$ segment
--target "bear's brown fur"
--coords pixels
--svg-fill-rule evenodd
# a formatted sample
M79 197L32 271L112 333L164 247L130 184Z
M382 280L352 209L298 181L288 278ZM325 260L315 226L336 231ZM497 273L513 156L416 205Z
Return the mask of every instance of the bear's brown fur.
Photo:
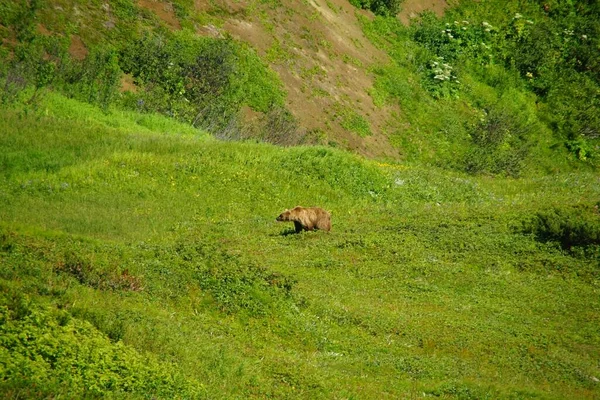
M280 222L285 221L290 221L294 222L296 234L303 230L311 231L317 229L328 231L331 229L331 218L330 213L319 207L311 207L307 208L298 206L290 210L286 210L275 219Z

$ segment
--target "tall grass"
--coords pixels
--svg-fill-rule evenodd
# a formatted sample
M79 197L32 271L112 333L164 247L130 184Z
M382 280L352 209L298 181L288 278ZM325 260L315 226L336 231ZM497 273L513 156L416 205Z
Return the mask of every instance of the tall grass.
M528 227L534 217L568 205L583 204L579 217L594 221L600 186L596 175L584 172L525 179L475 177L412 164L381 164L323 147L278 148L267 144L220 142L162 117L116 112L109 114L49 92L35 111L24 105L1 110L0 127L0 284L2 295L0 390L7 396L161 398L362 398L438 396L448 398L595 398L598 394L600 339L598 331L598 259L589 243L583 251L566 251L556 239L541 237ZM292 227L275 222L279 211L297 205L324 207L332 212L333 232L292 233Z

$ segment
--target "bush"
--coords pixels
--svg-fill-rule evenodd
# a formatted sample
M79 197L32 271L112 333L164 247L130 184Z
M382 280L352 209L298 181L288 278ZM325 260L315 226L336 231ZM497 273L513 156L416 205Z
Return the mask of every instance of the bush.
M133 42L121 52L121 66L126 73L131 73L142 90L136 104L137 108L147 111L157 111L174 117L217 134L221 131L231 128L242 106L246 105L258 111L266 112L271 106L283 104L283 94L278 80L250 49L229 39L202 38L185 31L162 36L149 34Z
M403 0L350 0L350 3L359 8L366 9L370 10L376 14L381 15L397 15L400 11L400 6Z
M53 398L57 397L78 398L99 398L133 396L141 398L194 398L203 393L200 384L194 381L188 381L168 363L158 361L155 357L141 354L120 342L113 343L90 324L72 317L65 311L42 307L28 302L27 314L15 309L10 301L5 301L6 292L2 291L1 304L9 304L0 307L0 391L9 398Z
M498 30L487 22L479 22L464 20L451 23L440 20L436 15L431 12L425 12L413 27L411 25L412 36L414 40L437 56L442 58L448 63L460 58L465 59L476 60L482 64L488 64L492 59L492 50L491 43Z
M117 99L122 72L119 66L117 52L113 49L102 49L94 48L90 53L83 61L73 61L71 69L66 73L63 90L72 96L86 102L99 105L105 112L109 107Z
M483 114L478 123L473 126L470 134L473 147L466 157L465 162L465 170L470 173L483 173L502 174L515 177L520 175L525 160L529 153L530 149L534 144L534 136L539 129L539 124L535 115L530 99L515 91L509 91Z
M567 250L571 250L575 247L596 247L600 246L600 215L598 215L598 204L594 207L589 206L585 207L555 208L542 212L538 212L532 219L525 224L525 231L534 234L539 241L546 242L550 241L559 243L561 247Z

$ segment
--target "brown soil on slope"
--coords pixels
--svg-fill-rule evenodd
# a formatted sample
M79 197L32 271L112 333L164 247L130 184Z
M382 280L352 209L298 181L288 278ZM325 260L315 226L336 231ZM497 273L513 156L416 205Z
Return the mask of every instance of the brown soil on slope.
M174 9L172 3L167 1L147 0L138 0L138 6L144 8L151 10L154 13L164 22L172 29L177 30L181 29L180 23L175 14Z
M366 71L371 66L388 62L387 55L373 46L363 34L356 15L357 10L345 0L312 0L307 3L290 0L284 0L281 7L267 10L267 21L256 16L249 16L238 9L236 15L225 22L224 29L235 37L252 45L280 76L288 94L288 107L304 128L311 130L323 132L329 140L337 143L343 147L371 157L385 157L396 158L398 154L389 144L383 130L384 122L389 118L388 111L376 107L368 93L373 84L372 78ZM369 121L372 135L364 138L340 126L350 113L356 113Z
M399 19L405 24L409 24L411 19L416 17L422 12L427 10L433 12L439 16L443 15L446 8L448 8L448 4L446 0L405 0L401 6L401 11L398 15Z
M281 0L281 5L276 7L250 0L194 0L196 11L210 15L217 15L225 21L219 28L211 24L196 27L199 34L219 37L229 34L238 39L249 43L280 77L287 93L287 106L305 129L323 133L327 142L333 142L346 149L374 158L399 158L401 153L388 142L387 130L393 120L393 114L399 111L397 107L376 107L369 93L373 85L373 76L368 72L370 67L391 62L386 54L377 48L363 35L358 15L372 19L372 14L356 9L346 0ZM447 6L445 0L406 0L399 18L405 22L427 8L441 15ZM348 116L362 116L369 124L372 135L363 137L341 125L348 127ZM140 4L165 4L149 0L140 0Z
M75 59L80 60L84 60L87 56L89 52L82 40L78 35L72 35L70 45L68 51L71 56Z

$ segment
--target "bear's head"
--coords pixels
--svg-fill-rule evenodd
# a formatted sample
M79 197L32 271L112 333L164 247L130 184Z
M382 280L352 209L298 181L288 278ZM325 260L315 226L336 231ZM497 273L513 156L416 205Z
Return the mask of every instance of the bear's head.
M279 215L276 219L276 221L282 222L283 221L289 221L290 213L290 211L289 210L285 210L284 212Z

